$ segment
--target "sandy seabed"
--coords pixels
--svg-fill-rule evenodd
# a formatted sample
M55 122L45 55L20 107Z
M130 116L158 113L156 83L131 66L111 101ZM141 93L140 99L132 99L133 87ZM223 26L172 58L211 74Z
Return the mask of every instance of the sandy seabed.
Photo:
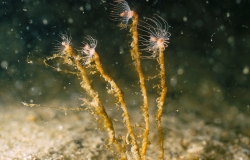
M93 123L93 119L87 111L75 112L77 111L61 111L45 108L32 108L23 106L21 103L16 105L6 105L0 107L0 160L7 160L18 159L23 160L36 160L40 159L47 160L65 159L80 160L110 160L115 159L115 154L105 147L106 136L104 132L97 129L95 124ZM250 140L249 135L250 117L240 112L234 107L221 103L222 109L227 107L227 113L221 115L209 110L202 112L201 106L193 99L187 96L184 96L177 100L169 100L166 106L167 110L164 114L162 123L165 136L165 160L176 160L180 159L187 160L207 160L211 159L220 160L246 160L250 159ZM154 160L157 156L157 146L153 143L148 146L147 157L148 160ZM156 132L151 130L150 136L150 140L157 139ZM59 106L61 102L53 102L49 104ZM61 106L73 106L65 103ZM189 106L188 110L184 111L185 106ZM210 123L209 119L214 121L214 123Z

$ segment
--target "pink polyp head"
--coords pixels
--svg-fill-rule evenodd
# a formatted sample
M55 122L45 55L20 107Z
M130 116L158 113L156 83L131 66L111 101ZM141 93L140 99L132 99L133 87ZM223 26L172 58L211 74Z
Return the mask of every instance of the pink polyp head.
M81 52L87 56L88 57L92 57L94 55L96 46L97 46L97 40L93 39L91 36L87 36L85 39L89 42L85 42L85 41L81 43L85 44L81 51Z
M130 10L130 8L128 4L125 0L114 0L115 3L114 4L110 4L114 7L111 9L110 18L115 21L119 21L120 22L119 25L122 29L127 27L128 21L133 17L134 13L134 12Z
M133 17L133 11L127 11L120 13L120 17L124 17L129 18L129 19Z
M87 44L82 48L85 50L89 51L90 49L89 45Z
M160 39L157 39L156 43L160 51L164 51L165 49L164 43L164 39L162 38L158 38Z
M66 52L70 49L71 43L71 36L68 36L66 32L65 34L60 33L59 36L61 37L61 41L56 41L59 43L56 43L55 48L55 52L59 54L65 54L65 52Z
M65 49L68 49L70 45L67 43L63 41L61 44L63 44L61 45L65 47Z
M139 21L142 23L139 23L138 28L143 34L140 34L139 37L140 46L145 47L140 50L143 50L149 52L153 55L149 56L154 58L158 56L158 52L160 51L164 51L166 46L168 48L169 38L171 34L168 32L168 23L161 17L157 15L153 16L155 17L149 18L145 18L145 21Z
M152 36L150 36L150 41L154 42L158 41L156 40L158 39Z
M90 47L87 43L83 48L84 53L88 55L89 56L93 56L95 52L95 48L90 48Z
M164 45L164 41L163 38L159 38L159 40L158 38L156 42L157 44L158 45L161 46L159 45Z

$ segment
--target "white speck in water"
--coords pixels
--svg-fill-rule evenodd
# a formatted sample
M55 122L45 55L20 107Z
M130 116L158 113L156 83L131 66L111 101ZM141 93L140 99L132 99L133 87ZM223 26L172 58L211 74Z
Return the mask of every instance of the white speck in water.
M72 18L68 18L68 23L73 23L73 19Z
M80 12L81 11L84 11L84 9L82 5L81 7L79 7Z
M211 41L213 41L212 38L214 36L215 32L211 35Z
M177 71L178 76L179 75L182 75L184 73L184 69L183 68L179 68Z
M234 36L229 36L231 37L228 37L227 41L230 45L234 45L235 41L235 40Z
M184 22L188 22L186 21L188 20L186 16L184 16L183 19Z
M248 73L249 75L249 68L250 67L246 66L243 68L243 74L247 75Z
M177 78L175 77L171 77L170 82L171 87L172 86L176 86L177 84Z
M22 82L16 81L14 85L16 86L14 87L20 90L23 89L23 85Z
M3 61L1 62L1 66L3 69L7 69L8 67L8 62L7 61Z
M62 124L61 126L60 124L58 127L59 130L62 130L63 128Z
M120 54L124 54L124 50L122 46L119 47L119 52Z
M223 31L225 28L225 26L224 25L220 25L219 30Z
M87 11L91 10L91 5L88 3L86 3L85 8Z
M216 32L214 32L211 36L211 41L214 41L212 39ZM220 28L217 28L217 32L220 31Z
M47 25L48 24L48 20L47 19L43 19L42 21L44 25Z
M27 63L29 64L33 64L33 61L32 60L28 60Z

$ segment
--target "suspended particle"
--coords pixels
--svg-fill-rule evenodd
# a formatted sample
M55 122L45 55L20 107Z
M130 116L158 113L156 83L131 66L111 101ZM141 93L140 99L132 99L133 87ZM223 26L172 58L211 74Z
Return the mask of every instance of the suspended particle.
M250 67L246 66L243 68L243 74L247 75L248 73L249 75L249 68Z
M87 11L91 10L91 5L88 3L86 3L85 8Z
M188 22L186 21L188 20L186 16L184 16L183 19L184 22Z
M42 21L44 25L47 25L48 24L48 20L47 19L43 19Z
M3 61L1 62L1 66L3 69L7 69L8 67L8 62L7 61Z
M72 18L68 18L68 23L73 23L73 19Z

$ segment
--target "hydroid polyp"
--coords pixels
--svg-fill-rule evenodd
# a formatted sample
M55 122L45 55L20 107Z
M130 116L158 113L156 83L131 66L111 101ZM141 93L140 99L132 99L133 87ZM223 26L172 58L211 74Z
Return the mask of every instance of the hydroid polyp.
M72 44L71 42L72 38L71 36L66 33L65 34L61 33L58 35L61 37L61 41L57 41L56 45L55 46L55 53L60 54L67 54L64 52L68 52L67 51Z
M151 18L143 18L145 19L144 21L140 21L138 29L143 32L141 33L143 34L139 34L139 38L140 46L142 47L141 51L146 51L152 54L150 55L152 56L148 56L148 58L156 58L158 55L158 51L164 51L167 46L168 48L169 38L171 35L168 31L169 26L168 25L168 24L163 18L158 15L155 15Z
M111 10L110 16L111 20L117 21L121 22L117 25L122 29L123 29L127 27L128 23L129 20L134 16L135 12L130 10L130 8L128 4L125 0L114 0L115 3L114 4L110 4L114 7Z
M81 43L85 45L84 46L81 51L81 53L87 55L85 56L92 57L94 55L96 46L97 46L97 43L98 41L90 36L88 36L84 38L88 41L84 41Z

